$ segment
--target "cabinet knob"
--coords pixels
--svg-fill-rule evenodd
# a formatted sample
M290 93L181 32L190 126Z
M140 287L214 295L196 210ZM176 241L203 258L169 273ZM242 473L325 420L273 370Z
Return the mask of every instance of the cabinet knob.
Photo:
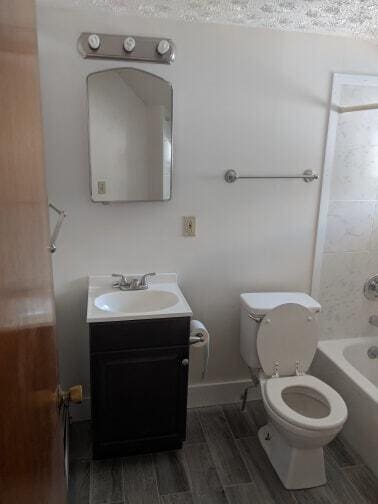
M186 358L182 360L182 366L186 366L184 367L188 366L189 362L189 359Z

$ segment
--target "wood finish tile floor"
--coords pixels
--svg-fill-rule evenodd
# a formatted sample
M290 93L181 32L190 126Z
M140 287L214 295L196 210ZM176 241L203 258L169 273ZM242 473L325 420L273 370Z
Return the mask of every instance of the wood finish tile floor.
M325 449L326 467L328 482L325 486L307 490L289 491L284 488L270 464L257 438L257 430L265 421L265 413L261 401L252 401L247 404L246 413L241 413L239 404L233 404L188 410L187 438L183 450L133 456L111 460L92 461L90 422L73 423L71 430L69 504L378 504L378 481L352 450L338 438Z

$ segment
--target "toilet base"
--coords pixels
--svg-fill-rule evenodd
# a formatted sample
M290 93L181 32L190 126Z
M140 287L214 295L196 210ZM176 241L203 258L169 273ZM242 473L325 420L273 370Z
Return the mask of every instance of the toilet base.
M260 428L258 432L258 437L272 465L284 486L286 489L302 489L320 486L326 484L326 479L324 461L323 448L301 449L289 446L286 440L274 426L270 421L268 424Z

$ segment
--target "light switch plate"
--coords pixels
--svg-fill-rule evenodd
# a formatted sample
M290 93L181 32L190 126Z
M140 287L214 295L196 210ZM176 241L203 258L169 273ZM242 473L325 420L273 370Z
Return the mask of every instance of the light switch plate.
M183 219L183 236L192 237L196 236L196 217L194 216L184 216Z

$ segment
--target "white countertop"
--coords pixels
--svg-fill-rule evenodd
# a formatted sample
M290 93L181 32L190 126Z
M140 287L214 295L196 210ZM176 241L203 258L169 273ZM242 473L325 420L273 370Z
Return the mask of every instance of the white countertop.
M116 279L110 275L103 275L89 276L87 314L87 322L91 323L98 322L120 321L164 318L187 317L192 317L192 311L179 287L177 283L177 273L160 273L149 279L149 285L148 290L165 291L175 294L179 301L174 305L167 308L156 311L149 311L133 313L129 312L125 313L123 312L105 311L99 308L95 304L96 298L102 295L122 291L112 286ZM125 273L125 276L136 276L141 274ZM144 291L123 291L129 293L139 293Z

